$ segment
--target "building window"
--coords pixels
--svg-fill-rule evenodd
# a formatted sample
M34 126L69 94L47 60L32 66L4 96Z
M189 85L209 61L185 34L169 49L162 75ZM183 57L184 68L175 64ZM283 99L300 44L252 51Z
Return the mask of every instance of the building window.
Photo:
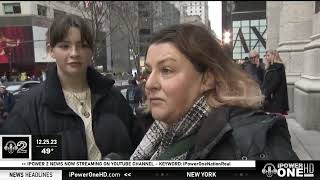
M242 27L249 27L249 20L244 20L246 21L241 21L241 23Z
M41 5L37 5L38 13L39 16L47 16L47 7Z
M3 4L4 10L4 14L21 14L21 8L20 3L5 3Z
M260 26L266 26L266 19L262 19L261 21L260 19Z
M233 27L240 27L241 26L240 21L233 21Z
M234 45L233 52L233 58L235 59L240 58L242 59L248 56L248 52L245 51L250 50L249 51L253 49L257 50L259 54L263 55L265 52L265 48L263 43L259 40L257 36L254 32L253 27L257 30L259 34L263 37L264 41L266 40L266 30L267 26L266 23L267 23L266 19L259 19L257 20L232 21L233 31L233 47ZM243 34L244 39L248 49L246 50L244 48L244 44L242 44L239 34L239 32L240 27Z
M66 12L54 9L54 18L59 17L60 17L66 14Z
M320 1L315 1L315 13L318 13L320 10Z

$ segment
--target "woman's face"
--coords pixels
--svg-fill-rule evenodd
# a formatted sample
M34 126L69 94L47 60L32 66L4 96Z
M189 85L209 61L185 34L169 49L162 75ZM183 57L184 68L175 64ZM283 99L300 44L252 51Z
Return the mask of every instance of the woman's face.
M152 116L157 120L165 122L169 124L175 122L181 118L189 109L193 105L195 101L205 90L202 80L203 75L197 71L189 60L171 43L152 44L148 50L146 60L146 67L150 73L145 85L147 101L149 103Z
M265 57L267 62L270 64L274 57L274 55L269 52L266 52Z
M77 77L77 75L85 73L88 66L91 63L92 51L89 47L88 44L81 41L81 34L79 29L74 27L71 27L68 32L67 36L62 41L58 43L52 48L50 48L50 53L52 57L52 58L56 59L57 66L58 72L59 74Z

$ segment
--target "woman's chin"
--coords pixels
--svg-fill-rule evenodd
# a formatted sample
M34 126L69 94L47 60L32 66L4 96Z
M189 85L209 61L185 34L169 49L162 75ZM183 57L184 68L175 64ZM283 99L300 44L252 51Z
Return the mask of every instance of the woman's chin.
M162 113L152 112L152 116L155 120L166 123L167 124L171 124L175 122L176 121L172 119L167 115Z

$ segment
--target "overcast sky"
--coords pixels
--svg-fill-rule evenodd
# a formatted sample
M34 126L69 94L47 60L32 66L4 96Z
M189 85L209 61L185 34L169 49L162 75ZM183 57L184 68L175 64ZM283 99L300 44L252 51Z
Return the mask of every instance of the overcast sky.
M211 23L211 29L214 30L214 31L219 39L223 38L222 37L222 1L208 1L209 11L209 19Z

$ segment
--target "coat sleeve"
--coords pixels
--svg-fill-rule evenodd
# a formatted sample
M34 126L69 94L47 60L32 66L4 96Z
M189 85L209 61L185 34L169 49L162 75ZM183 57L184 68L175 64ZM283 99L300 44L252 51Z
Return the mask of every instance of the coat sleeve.
M292 147L291 141L291 137L289 132L287 122L285 117L280 117L279 115L279 117L276 121L272 127L268 132L267 141L267 145L270 149L270 151L272 156L271 160L299 160L298 156L297 156Z
M5 120L4 121L2 128L1 126L0 134L31 134L31 129L29 124L28 121L31 117L29 113L28 113L30 109L30 104L28 107L23 101L19 101L9 114L8 118Z
M12 109L0 130L0 134L38 134L40 133L39 126L39 119L37 113L40 107L41 88L39 87L40 88L35 88L31 90L25 95L14 105Z
M119 115L122 120L126 126L134 149L138 146L141 140L144 135L143 127L142 126L139 122L136 117L133 113L132 108L129 106L128 101L126 101L124 97L122 95L117 97L119 97L119 106L120 107L116 108L120 110Z
M267 72L266 76L263 83L263 94L267 97L271 95L276 89L280 84L281 83L280 74L275 70L271 72Z

